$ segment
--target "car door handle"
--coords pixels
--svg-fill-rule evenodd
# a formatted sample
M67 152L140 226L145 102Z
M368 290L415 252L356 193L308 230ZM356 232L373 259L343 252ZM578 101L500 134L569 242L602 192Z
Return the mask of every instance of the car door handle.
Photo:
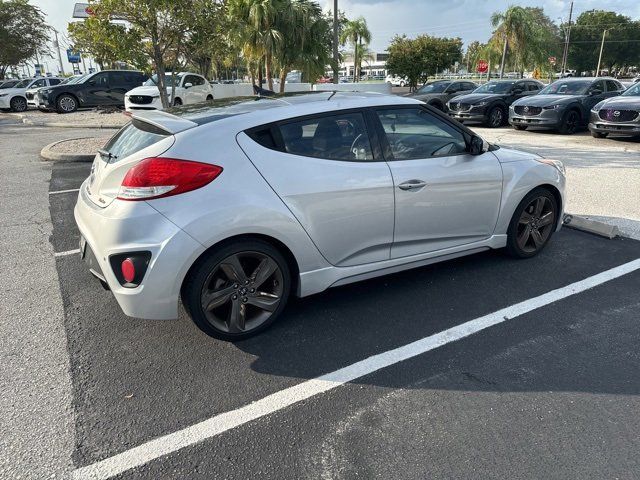
M402 190L406 190L404 191L413 190L418 190L426 186L426 182L417 179L414 179L407 181L400 184L397 186Z

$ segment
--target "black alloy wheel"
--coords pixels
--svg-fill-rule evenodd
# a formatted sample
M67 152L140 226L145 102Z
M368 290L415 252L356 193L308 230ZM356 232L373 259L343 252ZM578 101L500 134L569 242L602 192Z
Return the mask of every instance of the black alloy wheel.
M15 96L17 97L12 98L10 102L11 110L15 112L22 112L26 111L28 106L25 98L20 96Z
M539 188L529 193L520 203L513 216L508 230L507 249L512 256L520 258L528 258L537 255L549 241L557 225L558 208L556 199L547 189Z
M181 99L179 98L175 98L173 104L175 106L181 106L183 104Z
M505 116L503 109L498 106L494 106L490 111L488 115L488 126L491 128L497 128L503 125Z
M570 110L564 115L559 131L563 134L574 134L578 130L580 123L580 114L575 110Z
M57 111L60 113L71 113L76 111L78 107L77 100L71 95L66 94L62 94L57 98L56 103Z
M291 282L290 274L286 261L277 249L263 241L244 241L225 248L214 254L198 266L186 283L183 292L183 301L188 312L198 327L210 336L233 341L247 338L267 328L279 315L284 308L288 298Z

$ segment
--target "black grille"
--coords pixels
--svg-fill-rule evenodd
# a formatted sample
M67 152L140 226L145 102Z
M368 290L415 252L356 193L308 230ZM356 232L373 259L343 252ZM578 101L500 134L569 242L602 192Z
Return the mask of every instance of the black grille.
M152 103L154 97L142 95L132 95L128 97L131 103L138 104L148 104Z
M603 120L614 122L628 122L633 121L638 118L640 112L632 110L601 109L599 112L599 117Z
M454 111L466 111L470 109L470 104L464 103L454 102L456 103L450 103L451 109Z
M513 107L516 114L526 116L533 116L538 115L541 113L542 109L541 107L525 106L519 106L521 105Z

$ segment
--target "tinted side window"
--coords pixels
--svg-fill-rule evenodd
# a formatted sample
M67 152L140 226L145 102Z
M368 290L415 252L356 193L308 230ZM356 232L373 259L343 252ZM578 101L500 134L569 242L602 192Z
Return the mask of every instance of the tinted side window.
M335 160L352 161L373 160L372 151L363 115L359 113L343 113L316 117L299 121L288 122L279 126L285 152L297 155Z
M464 84L464 90L476 90L474 89L478 87L475 84L467 82L467 83Z
M422 109L404 108L400 109L379 110L377 114L385 132L390 148L390 152L394 159L401 160L416 159L460 154L466 152L466 143L463 134L452 126Z
M463 90L462 85L460 82L456 82L452 84L447 88L447 92L452 93L458 92L462 90Z
M61 81L61 79L49 79L49 84L52 85L56 85L60 83Z
M195 76L191 76L192 82L194 86L198 86L203 85L205 84L205 80L203 77L197 76L193 75Z
M35 88L42 87L46 86L46 80L44 79L39 79L37 80L31 84L30 88Z
M589 90L590 91L599 90L603 92L605 91L605 83L602 81L597 81L593 83Z
M532 82L528 84L528 91L538 92L540 89L540 85Z
M606 83L607 87L607 91L611 92L614 91L620 91L621 89L621 85L620 85L616 82L612 80L607 80Z
M106 86L108 83L108 77L107 73L100 73L90 78L89 81L90 82L97 86Z
M111 72L110 74L109 72L109 83L113 86L123 86L127 84L126 80L125 79L125 75L122 73L115 72Z
M255 130L247 133L250 138L264 147L275 150L277 149L277 147L271 132L271 128L263 128L265 129Z

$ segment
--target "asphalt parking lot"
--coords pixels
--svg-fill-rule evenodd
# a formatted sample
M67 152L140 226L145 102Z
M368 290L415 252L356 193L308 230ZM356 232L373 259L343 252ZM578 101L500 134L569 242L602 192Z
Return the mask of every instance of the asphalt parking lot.
M79 236L72 217L77 188L88 174L89 164L40 165L36 155L19 157L50 177L47 195L33 194L33 203L51 214L50 256L55 272L41 271L59 285L62 327L60 331L70 374L72 478L243 478L307 478L330 479L375 478L638 478L640 467L640 349L640 297L640 242L629 238L609 240L564 228L538 258L524 261L513 260L500 252L489 252L331 290L291 304L280 321L263 335L233 345L206 337L183 315L177 321L148 321L124 317L112 296L89 274L76 252ZM16 130L25 143L45 143L42 129ZM336 374L317 378L346 367L350 374ZM251 416L250 409L259 407L261 414ZM37 323L34 336L45 330ZM0 135L6 148L10 137Z

